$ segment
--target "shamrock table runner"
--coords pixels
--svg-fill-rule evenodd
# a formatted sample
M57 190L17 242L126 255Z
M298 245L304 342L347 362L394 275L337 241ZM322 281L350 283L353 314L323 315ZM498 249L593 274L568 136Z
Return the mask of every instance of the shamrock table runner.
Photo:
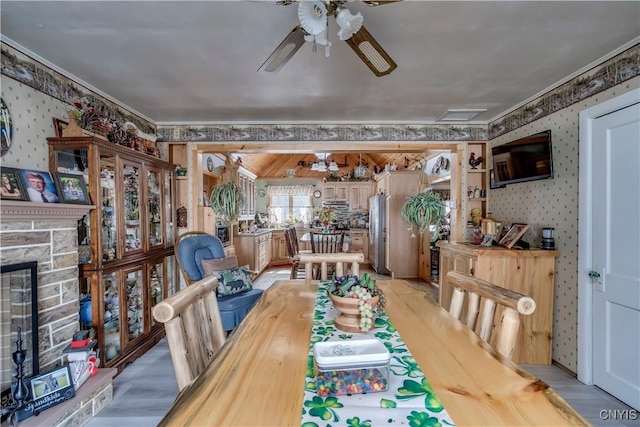
M451 426L455 425L387 315L378 313L374 328L367 334L346 333L337 329L333 320L338 314L328 297L327 282L321 282L318 287L310 344L301 423L303 427L337 426L341 425L357 427L393 425L424 426ZM316 342L332 341L341 342L365 337L370 338L375 337L383 342L391 354L389 373L388 390L383 392L322 397L316 392L316 382L313 359L313 347Z

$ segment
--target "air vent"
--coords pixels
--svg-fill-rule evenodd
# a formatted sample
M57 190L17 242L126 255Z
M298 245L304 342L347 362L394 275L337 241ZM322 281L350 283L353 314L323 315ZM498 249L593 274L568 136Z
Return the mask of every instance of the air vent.
M468 121L475 117L479 114L487 111L487 109L448 109L447 112L438 118L437 121Z

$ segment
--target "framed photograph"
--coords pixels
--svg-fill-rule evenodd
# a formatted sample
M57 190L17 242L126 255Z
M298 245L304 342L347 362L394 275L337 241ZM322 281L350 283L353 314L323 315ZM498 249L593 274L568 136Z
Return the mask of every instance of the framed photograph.
M509 230L505 235L499 242L500 245L510 249L524 234L528 230L529 226L525 224L514 223Z
M504 229L504 222L502 221L496 221L496 231L495 240L499 242L501 240Z
M46 171L28 170L20 170L21 174L28 198L26 199L33 202L50 203L59 203L59 198L55 184L53 181L50 173Z
M75 396L75 392L70 369L67 364L52 371L34 376L30 379L29 386L33 403L33 412L37 413L70 399Z
M79 204L90 204L90 200L88 190L83 175L73 174L60 172L56 172L55 175L56 186L62 203Z
M19 170L11 168L2 167L0 170L1 183L0 188L0 199L5 200L9 200L24 201L28 200L24 184Z
M495 185L494 182L495 182L494 177L494 171L492 168L489 173L490 187L490 189L506 188L506 185Z
M64 129L68 126L68 122L62 120L54 117L53 119L53 123L55 135L58 138L63 136L62 133Z

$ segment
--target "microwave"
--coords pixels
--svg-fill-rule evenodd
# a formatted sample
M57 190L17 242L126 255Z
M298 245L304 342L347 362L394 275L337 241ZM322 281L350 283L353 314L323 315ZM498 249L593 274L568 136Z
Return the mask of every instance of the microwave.
M229 246L231 243L231 228L230 224L219 224L217 225L216 226L216 235L221 241L224 247Z

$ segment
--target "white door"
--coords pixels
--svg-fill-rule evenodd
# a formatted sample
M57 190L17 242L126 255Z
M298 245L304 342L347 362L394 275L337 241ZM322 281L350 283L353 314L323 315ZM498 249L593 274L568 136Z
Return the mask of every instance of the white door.
M591 164L592 178L591 208L592 212L592 262L591 273L592 278L593 348L593 383L636 409L640 409L640 104L635 104L593 120Z

